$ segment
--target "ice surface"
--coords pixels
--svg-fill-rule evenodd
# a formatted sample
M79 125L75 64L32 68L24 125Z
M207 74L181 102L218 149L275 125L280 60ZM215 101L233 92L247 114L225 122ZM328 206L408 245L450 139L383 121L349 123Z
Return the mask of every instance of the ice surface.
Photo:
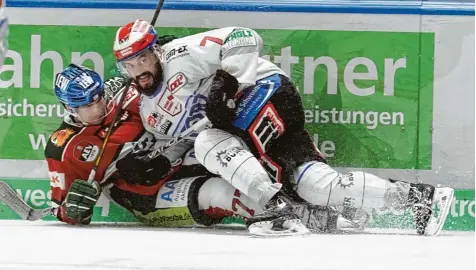
M101 224L93 224L88 227L74 227L54 222L0 221L0 269L43 269L47 270L66 269L110 270L137 269L195 270L199 269L222 270L288 269L345 270L408 270L412 269L425 270L473 270L475 257L474 232L444 232L440 237L420 237L409 231L369 230L364 234L315 235L266 239L249 237L245 230L221 229L165 229L147 228L129 225L118 227Z

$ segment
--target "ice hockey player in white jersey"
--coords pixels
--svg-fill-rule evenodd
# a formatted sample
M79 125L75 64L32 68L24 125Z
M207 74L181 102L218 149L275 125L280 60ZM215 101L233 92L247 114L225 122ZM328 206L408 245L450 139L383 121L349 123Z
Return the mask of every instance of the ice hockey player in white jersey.
M156 136L156 140L169 140L191 126L196 122L204 117L210 87L213 81L213 75L222 64L218 61L211 67L207 61L202 64L194 62L186 43L177 44L173 41L163 46L163 51L156 43L158 38L155 31L147 21L137 20L120 28L117 32L114 47L114 52L117 59L119 68L125 76L133 78L137 85L138 91L142 93L140 108L142 118L145 128ZM227 180L236 188L258 203L260 207L267 210L267 217L274 220L279 218L280 231L284 233L293 232L300 234L309 232L301 223L299 218L292 211L291 207L278 200L276 195L281 188L281 184L272 182L268 177L256 179L250 175L242 181ZM175 160L194 145L193 140L178 145L163 155L168 158L160 166L170 166L167 161ZM220 38L197 35L189 38L193 39L192 43L202 44L204 56L211 44L220 46L223 42ZM280 71L277 67L267 61L261 69L264 77ZM267 174L256 158L252 158L259 173ZM222 40L233 30L231 28L227 30L221 30ZM131 161L131 171L141 166L137 162ZM166 71L162 69L162 61L167 67ZM249 219L249 224L255 223L256 219ZM168 79L161 80L163 70L165 74L163 76ZM219 30L215 36L220 34Z
M114 44L114 51L118 64L124 75L134 79L143 97L141 101L141 115L146 128L158 136L173 137L207 115L214 128L202 131L196 138L194 145L197 159L211 172L219 175L268 211L249 219L249 230L293 230L297 218L290 212L287 196L296 201L324 207L346 207L350 209L361 209L369 213L379 213L394 209L403 210L412 208L418 234L437 235L441 230L453 198L453 190L449 188L439 188L426 184L415 184L402 181L388 180L360 171L342 174L331 168L316 147L304 127L304 111L299 94L287 75L273 63L259 57L264 42L255 30L239 27L229 27L210 31L174 40L162 46L156 45L157 35L153 27L145 21L137 20L120 28L117 32ZM184 151L192 144L182 145ZM440 211L433 211L437 205Z

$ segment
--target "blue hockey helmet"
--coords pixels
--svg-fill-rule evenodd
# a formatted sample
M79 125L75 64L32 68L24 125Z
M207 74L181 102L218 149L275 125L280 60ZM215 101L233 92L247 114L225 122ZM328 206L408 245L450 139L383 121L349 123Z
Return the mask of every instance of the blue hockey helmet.
M77 108L89 105L101 98L104 94L104 86L103 81L98 73L85 67L74 64L70 64L66 69L56 75L55 80L55 94L59 101L70 108Z

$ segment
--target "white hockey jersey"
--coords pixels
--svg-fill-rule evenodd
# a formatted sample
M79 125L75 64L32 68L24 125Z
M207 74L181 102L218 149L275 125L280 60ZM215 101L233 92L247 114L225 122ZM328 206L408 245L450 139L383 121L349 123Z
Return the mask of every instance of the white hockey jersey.
M143 95L141 100L140 111L145 128L154 134L161 145L191 126L199 120L205 117L205 106L214 75L218 69L223 69L235 77L240 84L240 90L255 84L257 80L276 74L285 74L282 70L272 63L259 57L263 42L261 37L252 29L236 27L227 27L189 36L175 40L162 46L163 54L162 58L163 76L163 81L153 96L149 97ZM189 141L178 145L171 151L167 152L166 156L171 160L175 160L193 146L193 138Z

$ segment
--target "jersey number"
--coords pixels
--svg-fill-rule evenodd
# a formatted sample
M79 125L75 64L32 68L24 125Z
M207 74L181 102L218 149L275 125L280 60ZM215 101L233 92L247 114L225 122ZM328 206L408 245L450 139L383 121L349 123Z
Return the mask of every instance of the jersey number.
M222 45L223 43L224 42L220 39L215 37L207 36L205 36L200 43L200 46L205 46L208 40L209 41L210 41L217 44Z
M237 205L241 207L243 209L251 216L255 215L254 214L254 210L249 208L246 206L238 199L241 195L240 191L239 190L235 190L234 196L238 198L234 198L233 197L232 204L232 210L236 212L237 212Z

